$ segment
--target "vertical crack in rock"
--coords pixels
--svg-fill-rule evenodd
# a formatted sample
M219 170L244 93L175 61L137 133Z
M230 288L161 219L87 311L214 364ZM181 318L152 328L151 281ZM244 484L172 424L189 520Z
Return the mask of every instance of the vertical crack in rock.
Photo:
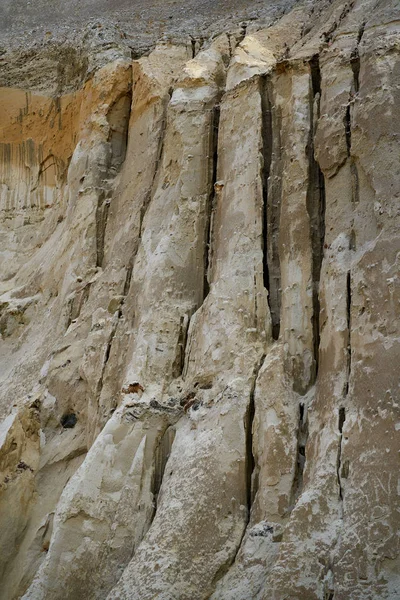
M115 173L119 171L125 160L127 147L132 100L132 91L117 99L111 107L107 116L108 123L110 128L109 139L111 154L110 164L111 168Z
M220 116L220 106L214 106L210 131L210 146L209 148L211 181L207 209L207 216L204 258L204 277L203 300L208 296L211 280L212 252L213 250L212 245L215 205L216 193L215 189L217 181L218 151L219 124Z
M346 2L338 19L334 21L329 30L323 33L324 41L328 44L333 41L334 33L338 29L342 22L352 10L354 6L356 0L351 0L350 2Z
M362 40L365 30L366 25L366 21L365 20L360 24L357 37L357 49L360 44Z
M307 198L307 207L310 223L310 230L312 253L312 275L313 325L314 361L315 361L314 382L318 371L318 356L320 339L319 316L320 311L319 292L321 270L325 235L325 183L323 174L314 156L314 141L317 119L319 118L321 89L321 78L318 55L315 55L310 61L311 88L310 93L310 133L307 151L308 152L309 166Z
M192 59L194 59L196 55L196 41L192 36L191 38L191 43L192 55Z
M110 131L109 132L108 141L110 148L110 158L106 176L109 176L104 179L104 187L99 193L96 214L96 267L103 267L104 255L105 236L112 190L112 182L124 163L126 155L132 100L132 91L119 98L113 103L107 115L107 119Z
M259 374L266 358L264 353L254 368L249 400L244 422L246 439L245 473L246 479L247 503L247 520L242 534L232 558L223 563L217 572L211 584L211 589L215 590L217 583L225 576L229 569L234 563L242 545L250 520L253 501L257 492L257 483L254 479L255 459L253 452L253 422L255 414L255 391Z
M96 213L96 267L103 267L104 254L105 233L108 216L110 202L109 198L109 194L104 190L100 190L98 198L98 203Z
M233 55L232 38L231 40L232 36L230 33L227 33L228 44L229 52L229 56L231 59Z
M346 381L344 391L344 400L346 400L349 392L349 388L352 366L351 332L351 304L352 300L351 279L351 272L349 271L346 277L346 304L347 326L347 366ZM339 499L343 502L343 491L342 478L347 478L349 466L347 461L342 464L343 425L346 419L346 410L344 407L340 407L338 413L338 421L339 439L337 459L337 480L339 488Z
M337 480L339 488L339 497L342 502L343 500L343 495L342 476L347 476L347 468L343 468L342 461L342 451L343 431L343 427L346 417L345 408L339 408L338 419L339 441L338 449L337 462Z
M98 383L96 393L99 400L102 391L105 372L110 357L113 341L117 332L118 324L123 314L123 309L126 298L129 292L138 245L137 243L127 265L123 291L123 295L119 303L105 351L101 374ZM154 171L150 188L144 201L140 211L140 217L138 241L141 239L143 223L145 215L150 203L162 159L167 121L167 109L169 101L172 95L172 87L164 104L164 109L162 121ZM129 126L130 116L130 109L127 119L127 127ZM126 143L127 147L128 135L127 130Z
M175 428L170 426L164 433L161 438L155 452L154 464L154 468L151 491L153 498L154 511L152 519L153 521L157 508L157 504L167 462L171 452L173 442L175 438Z
M144 219L152 197L157 184L157 180L161 165L164 149L165 136L167 127L167 112L169 103L173 93L173 88L171 87L168 92L167 96L164 101L162 121L160 129L160 134L156 157L155 167L151 184L141 208L140 213L139 233L138 240L140 241L142 235L142 231ZM136 246L131 262L133 271L133 267L137 250Z
M118 311L115 313L111 330L105 349L101 372L100 377L97 384L96 393L96 400L98 404L100 398L103 386L104 376L107 365L110 357L112 346L113 341L117 331L118 323L122 313L122 308L124 300L125 299L121 299L119 306Z
M278 340L280 329L281 280L280 273L279 242L279 229L281 198L281 177L278 173L280 164L280 131L279 120L272 102L272 85L269 77L260 77L260 90L262 109L262 149L263 159L262 174L263 196L263 263L264 285L268 292L268 300L272 323L272 331L273 339Z
M302 401L299 405L299 411L297 435L297 457L294 476L292 485L291 496L289 506L289 510L290 512L293 508L302 491L303 483L303 477L306 460L306 447L308 436L307 405Z
M184 369L185 365L185 356L186 352L187 338L188 330L190 322L190 315L186 314L180 317L180 328L177 343L176 355L175 360L172 366L172 374L173 378L177 378L183 376Z
M270 284L268 262L267 223L268 223L268 182L270 171L272 152L272 127L271 104L268 92L267 82L265 77L260 77L260 89L262 112L262 152L263 156L262 171L263 195L263 225L262 229L263 233L263 266L264 286L269 292ZM269 303L271 304L270 293L269 296ZM271 305L270 307L272 313Z
M108 142L110 147L110 158L103 189L99 193L96 215L96 267L102 267L104 258L104 246L108 215L112 190L112 184L116 175L121 168L125 160L128 138L129 122L131 114L132 98L132 90L116 100L111 107L107 115L107 119L110 130L108 138Z
M351 298L352 294L351 285L351 272L349 271L346 278L346 303L347 325L347 337L348 335L347 344L347 373L344 394L345 398L348 394L351 372L352 366L351 337Z
M351 54L350 63L352 69L353 75L354 91L356 94L359 92L360 84L359 80L360 68L360 59L359 54L358 47L356 47Z
M352 156L351 155L351 120L350 105L350 101L347 105L344 119L345 133L347 152L348 157Z
M200 36L197 40L194 36L190 36L191 44L191 49L192 59L194 59L203 47L204 45L204 37Z
M255 464L255 460L253 452L253 424L255 413L255 392L258 376L266 358L266 354L263 354L258 364L255 366L254 371L252 385L250 392L249 402L246 414L245 421L246 445L246 465L245 470L246 474L247 504L248 509L247 518L247 524L250 520L250 516L252 504L257 491L257 482L253 480Z
M346 139L348 155L350 159L351 184L352 188L352 199L353 205L359 203L359 180L358 171L355 159L351 152L351 146L352 120L351 109L360 90L360 58L358 48L360 42L365 28L365 24L362 24L358 34L357 45L351 55L350 64L353 74L353 82L349 100L346 110L345 122L346 124ZM355 243L353 249L356 249Z

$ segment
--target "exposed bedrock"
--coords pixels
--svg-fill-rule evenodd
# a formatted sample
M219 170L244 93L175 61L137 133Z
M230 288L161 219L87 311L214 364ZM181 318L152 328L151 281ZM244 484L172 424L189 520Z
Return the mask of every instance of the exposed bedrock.
M312 0L271 8L270 21L258 18L196 38L176 34L132 56L128 38L107 46L106 37L85 37L64 65L66 41L61 42L60 69L35 74L35 65L52 64L47 44L31 49L32 75L7 53L0 93L0 375L0 600L151 600L396 600L400 595L400 564L397 472L399 444L399 177L399 10L392 0Z

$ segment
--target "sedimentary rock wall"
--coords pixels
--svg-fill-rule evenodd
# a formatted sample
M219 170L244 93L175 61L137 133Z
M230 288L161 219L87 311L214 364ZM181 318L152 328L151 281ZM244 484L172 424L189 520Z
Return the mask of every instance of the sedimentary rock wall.
M318 0L270 6L270 21L254 20L204 34L203 39L176 34L131 57L129 35L110 47L99 36L74 47L61 39L33 47L30 54L15 47L3 61L0 94L1 381L0 386L0 600L152 599L177 600L370 600L400 597L398 490L400 185L399 10L394 0Z

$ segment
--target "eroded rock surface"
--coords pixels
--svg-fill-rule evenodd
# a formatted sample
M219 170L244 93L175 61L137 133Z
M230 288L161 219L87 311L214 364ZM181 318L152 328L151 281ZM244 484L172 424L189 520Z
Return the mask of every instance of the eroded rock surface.
M116 42L114 16L101 4L96 35L78 29L42 43L37 36L29 51L14 44L0 55L0 345L0 600L153 600L394 600L400 597L400 563L398 501L399 404L400 114L399 8L394 0L312 0L253 7L254 15L244 23L235 21L229 2L214 25L196 20L197 37L184 32L181 21L149 35L132 46L135 29L129 21ZM249 3L241 2L237 15L248 15Z

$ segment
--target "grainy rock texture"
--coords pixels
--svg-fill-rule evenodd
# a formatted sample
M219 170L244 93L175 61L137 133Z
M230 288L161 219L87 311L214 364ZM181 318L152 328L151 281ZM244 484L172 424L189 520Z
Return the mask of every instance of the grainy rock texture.
M48 2L3 0L0 49L0 600L395 600L400 598L399 490L400 238L400 8L396 0L329 0L201 3L163 2L65 2L56 17Z

